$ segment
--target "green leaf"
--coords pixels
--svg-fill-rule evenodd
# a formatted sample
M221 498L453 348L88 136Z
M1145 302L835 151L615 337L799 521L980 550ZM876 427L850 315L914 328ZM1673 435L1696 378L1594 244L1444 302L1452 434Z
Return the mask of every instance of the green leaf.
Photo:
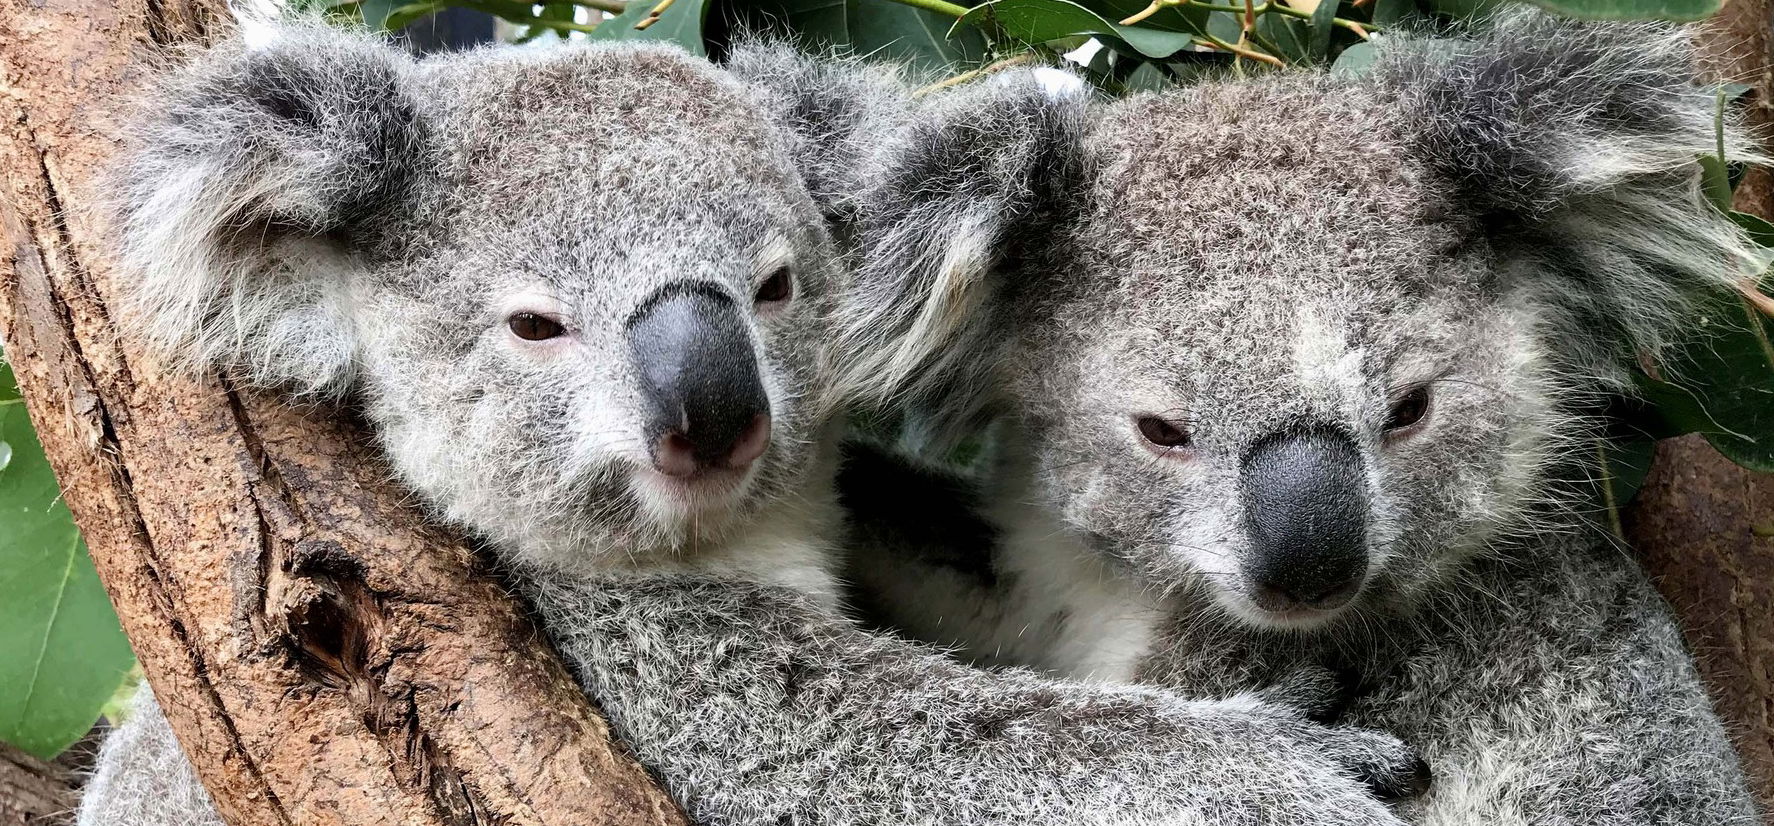
M1354 44L1345 49L1332 64L1331 71L1335 75L1358 76L1364 74L1370 69L1376 58L1373 46L1368 42Z
M1594 439L1594 474L1588 481L1597 512L1612 533L1624 540L1623 511L1636 495L1648 475L1652 463L1656 440L1647 434L1620 427L1623 432L1612 436L1602 436Z
M754 28L785 28L799 41L814 50L835 49L859 55L879 56L907 64L926 73L949 74L981 63L989 51L984 36L978 30L950 31L954 17L885 0L763 0L742 4L736 9L742 25Z
M998 31L1027 43L1036 44L1079 35L1114 37L1148 59L1164 59L1193 46L1196 41L1190 34L1141 26L1120 26L1069 0L993 0L972 9L955 23L955 28L976 27L986 31Z
M132 666L133 657L71 517L60 497L58 486L7 371L1 375L0 439L10 447L11 459L0 472L0 739L47 760L86 733Z
M646 0L632 0L623 12L601 22L587 37L591 40L661 40L675 42L691 53L700 56L706 56L706 48L703 36L708 0L677 0L668 7L653 24L642 30L635 27L646 20L659 3Z
M1263 46L1263 50L1272 53L1291 64L1311 62L1311 33L1307 24L1301 20L1272 13L1261 16L1257 19L1255 31L1259 44ZM1323 0L1327 4L1333 4L1331 0Z
M1715 448L1738 464L1758 471L1774 472L1774 322L1760 314L1746 300L1735 296L1714 303L1701 319L1691 341L1659 366L1660 380L1641 376L1641 392L1675 433L1701 433Z
M396 30L402 28L419 19L442 10L446 6L440 2L422 2L403 5L395 8L387 14L383 21L383 27L390 30Z
M1722 6L1722 0L1529 0L1534 4L1568 17L1593 20L1621 20L1648 19L1678 21L1691 21L1703 19L1717 12Z
M1330 46L1334 30L1334 21L1339 4L1336 0L1320 0L1310 20L1309 54L1314 62L1322 63L1328 59Z
M1717 208L1729 212L1733 201L1733 196L1728 165L1717 157L1712 155L1706 155L1698 159L1702 169L1702 189L1707 199Z
M3 353L0 353L0 403L22 400L18 390L11 366L4 358Z
M1774 251L1774 225L1767 221L1755 215L1736 211L1728 211L1728 216L1736 222L1756 244Z
M392 30L399 27L389 25L388 19L398 6L397 0L362 0L357 4L363 24L373 30Z
M1416 0L1376 0L1373 13L1372 21L1379 26L1386 27L1394 26L1407 17L1418 14Z

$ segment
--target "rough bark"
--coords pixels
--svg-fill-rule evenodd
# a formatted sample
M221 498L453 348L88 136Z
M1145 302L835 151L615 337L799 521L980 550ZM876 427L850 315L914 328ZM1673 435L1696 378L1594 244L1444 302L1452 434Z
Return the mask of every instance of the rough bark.
M0 327L29 411L129 637L182 743L228 821L239 826L307 824L680 824L681 814L618 745L522 612L454 534L424 525L357 429L330 411L295 412L268 396L232 390L216 381L169 377L150 358L118 343L109 308L114 290L103 216L93 210L95 175L116 146L115 101L138 84L145 59L174 43L203 41L225 23L217 0L0 0L0 310Z
M1759 797L1774 824L1774 608L1774 480L1774 476L1752 472L1730 462L1696 435L1660 443L1650 477L1636 499L1626 524L1628 535L1680 615L1721 713L1733 729ZM1746 102L1749 120L1765 136L1774 136L1774 3L1769 0L1730 0L1703 37L1715 76L1752 85ZM1737 191L1736 208L1774 220L1774 174L1759 168L1750 170Z
M38 759L0 742L0 826L47 826L61 821L74 804L72 780L67 769Z

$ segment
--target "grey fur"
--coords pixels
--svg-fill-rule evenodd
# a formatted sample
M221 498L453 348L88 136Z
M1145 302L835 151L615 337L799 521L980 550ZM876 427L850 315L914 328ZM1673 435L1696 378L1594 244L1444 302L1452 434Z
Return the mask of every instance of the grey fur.
M903 344L896 378L920 414L964 435L983 412L1003 414L982 528L956 533L1000 536L987 576L943 564L959 552L893 523L931 516L874 514L854 531L853 575L888 619L924 638L963 644L971 658L1212 693L1258 686L1306 663L1350 669L1364 681L1349 719L1399 732L1433 763L1438 781L1409 818L1423 824L1722 824L1759 822L1735 756L1666 608L1632 560L1574 514L1569 476L1592 448L1587 415L1603 392L1628 386L1630 359L1668 343L1698 294L1760 269L1759 252L1700 196L1697 156L1714 150L1713 93L1694 83L1686 34L1670 25L1568 23L1524 11L1465 41L1391 41L1365 79L1296 72L1146 95L1049 120L1046 165L1063 171L1040 221L986 199L985 215L957 229L951 199L910 195L887 173L867 214L886 216L867 239L859 330L935 308L940 335ZM1359 448L1368 500L1366 585L1354 604L1334 614L1275 616L1254 606L1241 462L1265 438L1300 432L1342 432ZM925 129L941 136L905 146L889 164L918 170L957 144L981 152L968 119L1001 120L996 107L1048 106L1013 80L978 88ZM955 168L973 190L1029 191L1029 139L1015 138L1000 155L1020 171L969 162ZM1395 400L1423 383L1433 395L1424 424L1389 435L1382 427ZM1133 425L1139 415L1161 415L1192 436L1185 448L1153 449ZM1727 125L1727 149L1745 155L1742 133ZM976 396L930 402L927 387Z
M439 515L482 536L510 568L585 689L697 822L713 824L1390 824L1398 821L1367 789L1406 782L1415 758L1386 734L1323 727L1254 695L1203 703L1154 689L1067 682L1025 671L986 672L957 665L929 648L861 631L838 612L830 544L835 537L835 301L849 278L826 222L844 222L860 155L897 120L902 93L873 69L814 63L753 46L742 50L727 73L664 46L619 45L537 52L494 49L417 62L362 37L300 26L264 48L222 47L173 78L155 100L123 168L122 245L136 275L130 316L151 339L195 366L221 365L239 379L350 398L359 403L398 473ZM796 268L796 299L747 319L772 411L773 441L734 493L686 506L647 477L640 381L625 354L624 323L654 294L689 277L749 308L755 284L784 262ZM525 308L557 315L570 335L529 345L506 331L506 314ZM87 801L84 824L136 806L144 826L196 815L147 801ZM106 750L107 777L148 770L122 747ZM129 797L156 785L119 781L100 788Z

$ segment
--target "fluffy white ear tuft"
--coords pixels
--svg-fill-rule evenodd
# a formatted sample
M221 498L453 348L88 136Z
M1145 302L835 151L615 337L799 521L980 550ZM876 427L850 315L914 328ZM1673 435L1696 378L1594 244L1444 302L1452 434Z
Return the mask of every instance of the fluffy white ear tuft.
M1728 217L1712 206L1702 193L1700 157L1718 153L1721 139L1728 157L1754 160L1751 143L1729 115L1719 124L1717 90L1698 81L1691 31L1666 23L1580 23L1526 9L1501 14L1464 41L1396 40L1384 48L1374 77L1397 92L1415 136L1412 152L1455 193L1458 207L1477 212L1508 267L1566 315L1560 326L1576 331L1569 343L1573 374L1619 382L1636 355L1654 352L1677 335L1694 301L1762 268L1765 256Z
M190 368L228 367L245 380L323 393L339 391L351 381L355 346L349 294L364 270L345 238L363 234L408 187L421 135L415 110L404 84L409 58L378 40L309 24L260 23L257 46L236 38L166 76L142 103L125 153L112 173L119 251L127 272L125 322L131 332Z
M1070 92L1053 95L1039 71L1019 70L935 96L889 144L863 196L860 268L840 316L843 389L849 400L877 404L905 396L931 408L937 429L959 431L972 426L994 402L993 381L1003 341L997 317L1014 298L1001 272L1012 259L1034 254L1053 237L1058 216L1068 209L1082 177L1081 137L1089 110L1089 95Z

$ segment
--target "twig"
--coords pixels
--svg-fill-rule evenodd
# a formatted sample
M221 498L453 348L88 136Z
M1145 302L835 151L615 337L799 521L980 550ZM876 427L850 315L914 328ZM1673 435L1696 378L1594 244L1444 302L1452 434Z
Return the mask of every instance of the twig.
M1146 8L1120 21L1117 25L1126 26L1133 26L1145 20L1164 8L1181 4L1178 0L1153 0Z
M575 5L581 6L613 14L621 14L627 10L627 3L622 0L573 0Z
M1034 52L1024 52L1024 53L1000 60L986 66L956 75L916 90L912 95L915 99L943 89L968 82L977 78L995 73L1002 70L1038 61L1041 56Z
M952 17L959 18L968 13L969 8L943 0L890 0L903 5L910 6Z
M1266 2L1256 7L1256 12L1259 16L1273 12L1301 19L1311 20L1312 14L1276 2ZM1333 24L1342 27L1365 37L1368 32L1385 31L1384 27L1343 18L1333 18ZM1209 11L1218 11L1241 14L1245 10L1238 6L1189 1L1187 5ZM1320 0L1325 3L1332 0Z
M562 21L533 18L523 21L525 25L542 27L552 30L561 30L588 33L596 30L597 24L583 24L572 21Z
M1738 280L1735 284L1736 288L1750 304L1764 315L1774 319L1774 298L1767 295L1760 290L1756 279L1747 277Z
M658 21L662 15L677 0L661 0L658 4L654 6L646 17L635 25L634 29L638 31L647 29Z
M1285 67L1285 62L1275 56L1230 43L1212 35L1198 36L1197 42L1207 47L1231 53L1238 56L1280 67Z

